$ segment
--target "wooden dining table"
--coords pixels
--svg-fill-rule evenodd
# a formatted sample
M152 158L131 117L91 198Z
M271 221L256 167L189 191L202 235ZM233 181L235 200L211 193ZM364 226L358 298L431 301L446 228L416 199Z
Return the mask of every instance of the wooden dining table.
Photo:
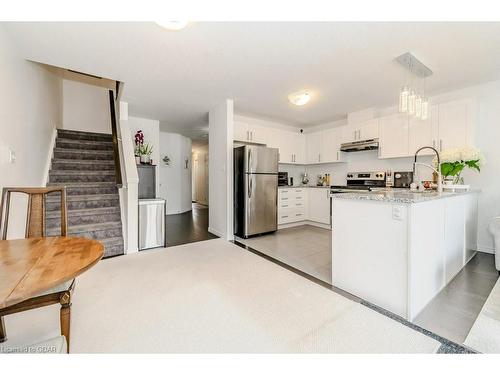
M11 306L40 294L60 284L73 279L95 265L103 256L103 246L99 241L77 237L38 237L25 239L7 240L0 240L0 309Z

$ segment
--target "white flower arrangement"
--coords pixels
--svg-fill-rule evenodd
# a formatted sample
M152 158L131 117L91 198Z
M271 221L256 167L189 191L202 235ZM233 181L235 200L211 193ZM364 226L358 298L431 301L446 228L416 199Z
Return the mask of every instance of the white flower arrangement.
M481 171L481 167L485 164L485 160L484 156L479 149L471 146L465 146L460 148L446 149L440 153L441 168L441 172L444 177L453 176L454 178L454 182L457 183L460 181L460 176L464 168L467 167L477 170L479 172ZM433 161L436 166L437 164L437 158L435 157Z

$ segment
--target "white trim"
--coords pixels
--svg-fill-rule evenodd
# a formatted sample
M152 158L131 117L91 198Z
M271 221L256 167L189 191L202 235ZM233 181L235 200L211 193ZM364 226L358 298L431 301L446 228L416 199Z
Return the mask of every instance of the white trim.
M329 225L316 222L308 220L305 220L296 222L291 223L283 224L278 225L278 230L283 229L295 227L305 225L309 225L329 230L333 230L332 229Z
M57 129L55 126L52 130L51 141L49 146L49 150L48 150L46 163L44 172L44 176L43 180L44 184L46 187L49 181L49 174L51 167L53 155L57 137Z

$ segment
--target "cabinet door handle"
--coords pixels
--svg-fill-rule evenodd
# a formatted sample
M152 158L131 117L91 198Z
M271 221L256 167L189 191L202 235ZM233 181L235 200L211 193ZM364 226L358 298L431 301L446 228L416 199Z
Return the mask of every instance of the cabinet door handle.
M250 139L253 140L253 131L251 131L250 134Z
M339 161L339 151L337 151L337 161Z
M249 139L249 132L247 129L246 133L247 137L246 138L248 142Z
M440 140L440 151L444 150L443 149L443 142L441 138Z
M318 154L318 161L321 162L321 154Z
M436 148L436 140L431 141L433 142L433 147Z

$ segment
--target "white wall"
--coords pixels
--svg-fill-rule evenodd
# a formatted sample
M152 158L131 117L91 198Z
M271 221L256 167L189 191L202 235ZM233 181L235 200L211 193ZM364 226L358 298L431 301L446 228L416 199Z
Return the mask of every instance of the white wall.
M228 240L234 239L233 232L233 129L234 125L233 106L233 100L227 99L209 112L209 153L210 157L209 162L209 231L212 233Z
M47 164L47 160L51 154L52 138L54 134L54 130L62 121L61 105L62 101L61 97L62 85L61 79L38 64L26 61L18 52L15 46L0 24L0 104L0 179L0 188L16 186L44 186ZM10 239L24 237L24 232L26 216L26 202L16 198L12 203L8 235ZM9 163L9 148L14 151L17 158L14 164Z
M199 203L207 205L208 203L208 191L209 177L208 162L209 158L208 149L208 145L194 148L192 153L193 157L192 164L193 164L192 171L192 192L193 200Z
M111 134L111 120L109 98L109 90L105 88L91 85L85 83L63 79L63 121L61 125L63 129Z
M130 116L128 116L128 125L130 129L130 134L134 143L134 135L138 130L142 130L144 137L144 144L149 144L153 147L153 151L151 157L153 162L156 166L156 185L157 197L159 192L160 184L160 179L161 169L159 168L160 162L160 138L159 121L157 120L148 119Z
M192 147L190 139L179 134L164 132L160 132L160 158L162 159L166 154L170 159L170 164L166 165L163 161L160 161L160 184L158 196L166 200L167 214L177 214L191 210L191 202L192 196L191 191L192 187L191 174L191 149Z

